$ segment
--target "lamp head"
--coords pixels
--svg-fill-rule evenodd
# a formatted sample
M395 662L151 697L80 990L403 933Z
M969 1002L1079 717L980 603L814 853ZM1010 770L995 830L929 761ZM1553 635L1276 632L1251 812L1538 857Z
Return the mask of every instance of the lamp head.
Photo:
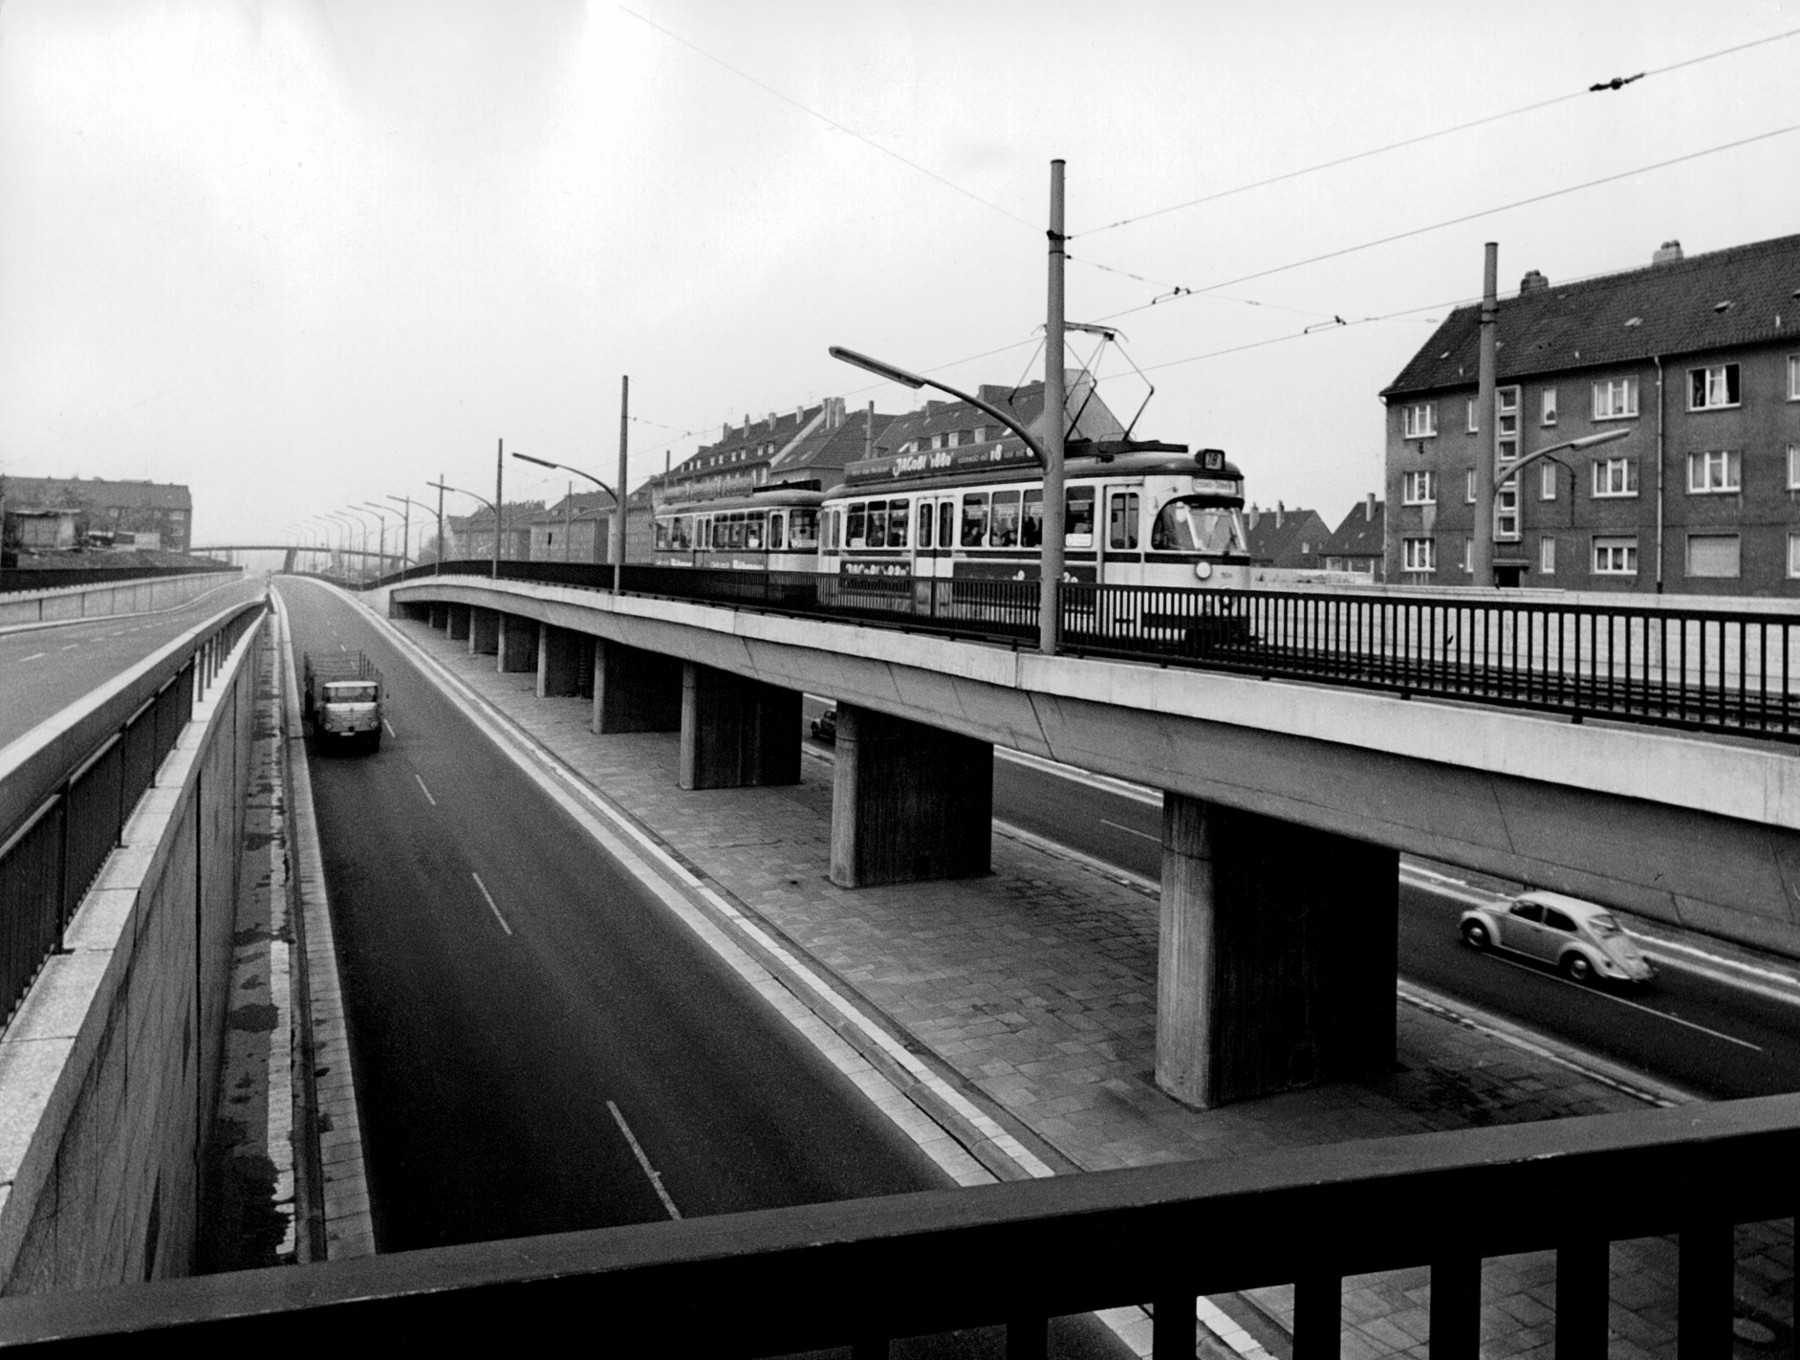
M863 369L886 379L914 389L920 389L926 385L924 379L881 361L840 346L832 346L827 349L830 356Z

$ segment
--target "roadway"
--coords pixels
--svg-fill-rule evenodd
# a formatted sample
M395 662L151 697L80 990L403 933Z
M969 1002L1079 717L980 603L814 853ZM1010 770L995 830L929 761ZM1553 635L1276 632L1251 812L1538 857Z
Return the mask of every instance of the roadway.
M281 582L296 652L361 648L385 673L390 728L378 755L308 754L339 953L377 1242L386 1251L946 1187L935 1164L595 843L559 806L527 780L357 609L316 586ZM1120 1354L1115 1340L1090 1319L1058 1324L1060 1354ZM907 1354L997 1354L992 1333L908 1347Z
M263 595L267 583L259 577L232 580L185 604L157 613L123 615L64 623L7 627L0 634L0 749L79 698L118 675L207 618L233 604Z

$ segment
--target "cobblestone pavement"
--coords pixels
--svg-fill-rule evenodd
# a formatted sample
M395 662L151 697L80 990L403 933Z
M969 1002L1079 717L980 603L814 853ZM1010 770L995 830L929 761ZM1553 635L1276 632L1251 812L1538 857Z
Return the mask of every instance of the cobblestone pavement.
M497 674L492 656L475 656L422 623L395 625L530 736L845 985L869 1008L918 1040L974 1096L1058 1167L1092 1170L1245 1154L1378 1136L1643 1108L1643 1090L1607 1079L1605 1064L1570 1066L1428 1003L1398 1005L1398 1062L1386 1079L1293 1092L1209 1111L1188 1109L1159 1090L1153 1080L1157 904L1136 888L1029 843L996 834L992 874L985 878L849 891L827 881L832 773L827 759L807 759L800 786L684 793L677 788L675 734L592 735L587 699L537 699L534 674ZM1614 1244L1612 1356L1673 1356L1674 1251L1666 1240ZM1494 1359L1547 1353L1552 1344L1553 1256L1492 1258L1485 1264L1482 1354ZM1792 1226L1786 1221L1739 1230L1739 1354L1773 1354L1791 1335ZM1428 1280L1422 1270L1345 1281L1343 1356L1424 1353ZM1250 1360L1284 1349L1292 1291L1273 1288L1223 1300L1212 1330Z

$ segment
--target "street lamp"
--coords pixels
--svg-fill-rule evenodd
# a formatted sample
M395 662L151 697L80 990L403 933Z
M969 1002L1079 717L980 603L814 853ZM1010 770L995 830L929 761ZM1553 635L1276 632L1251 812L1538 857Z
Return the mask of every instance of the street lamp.
M535 465L568 472L581 476L592 482L611 497L615 507L616 532L622 537L624 532L624 505L618 493L608 484L592 474L575 467L513 451L511 456ZM618 593L620 584L619 575L619 566L622 553L613 551L608 554L612 558L614 570L613 593ZM618 546L609 543L609 548Z
M497 579L498 574L500 517L498 508L495 503L475 493L448 485L441 481L425 483L440 490L464 495L476 500L495 513L495 533L492 563L490 573L491 579Z
M339 530L339 545L337 549L337 568L340 572L344 569L347 554L350 550L350 538L356 523L340 512L326 512L323 517Z
M1056 651L1060 605L1057 592L1064 570L1064 548L1060 504L1054 517L1049 497L1054 493L1060 498L1060 489L1052 487L1052 458L1041 443L1010 414L974 396L937 381L840 346L828 347L829 356L863 369L885 379L916 389L929 386L967 403L986 414L1021 439L1045 473L1044 520L1040 569L1040 650L1048 654ZM1049 387L1046 383L1046 419L1051 413Z
M1623 438L1632 431L1624 427L1554 443L1532 451L1506 465L1497 460L1493 469L1494 505L1498 506L1499 498L1510 482L1520 492L1514 509L1518 517L1516 523L1521 536L1523 527L1523 493L1519 475L1525 467L1539 460L1545 460L1561 466L1568 466L1552 455L1560 452L1583 450ZM1570 506L1571 526L1573 521L1574 476L1571 468ZM1491 537L1495 527L1490 523L1487 531Z
M410 506L418 503L423 513L430 514L429 507L406 496L387 494L386 499L403 503L402 555L402 570L406 569L410 559L409 553L410 539Z
M362 505L376 513L380 520L380 529L378 537L378 578L386 576L385 517L390 511L374 503L366 502Z
M361 532L361 545L357 578L359 585L366 583L368 571L367 554L367 525L366 512L352 506L344 508L346 513L355 516Z

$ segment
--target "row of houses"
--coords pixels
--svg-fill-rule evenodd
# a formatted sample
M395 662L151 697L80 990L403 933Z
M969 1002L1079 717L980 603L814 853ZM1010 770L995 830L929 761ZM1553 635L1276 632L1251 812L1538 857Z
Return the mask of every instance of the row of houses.
M147 481L8 476L0 478L0 550L8 554L65 551L79 548L134 547L185 553L191 545L192 501L188 486Z

